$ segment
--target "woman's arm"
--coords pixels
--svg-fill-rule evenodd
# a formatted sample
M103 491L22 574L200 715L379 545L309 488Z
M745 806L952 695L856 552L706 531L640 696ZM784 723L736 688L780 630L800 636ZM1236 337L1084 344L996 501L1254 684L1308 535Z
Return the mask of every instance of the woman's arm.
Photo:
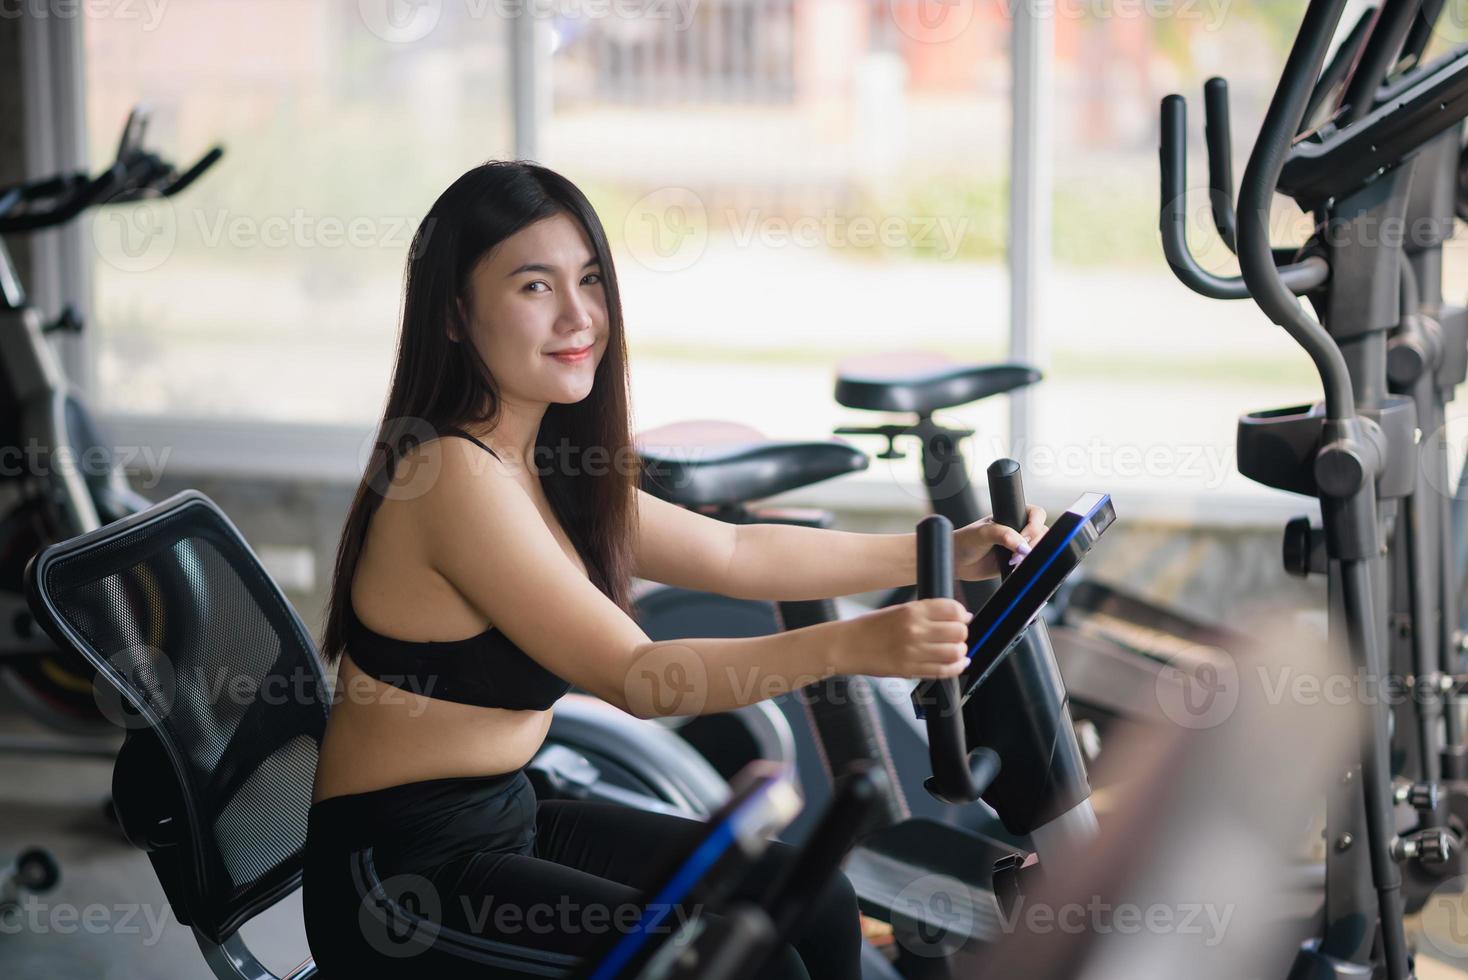
M827 598L912 584L916 579L915 535L911 533L859 533L776 524L734 525L685 510L639 490L638 501L637 576L657 582L745 599L788 601ZM960 579L992 577L999 572L989 553L996 544L1025 554L1044 532L1044 511L1031 507L1022 533L996 526L987 518L955 532L955 566Z
M910 583L915 579L915 539L913 534L858 534L771 524L736 525L689 511L639 490L635 574L639 577L679 587L750 599L789 600L831 597Z
M744 598L787 601L826 598L913 584L916 580L916 538L914 533L862 533L775 524L754 524L739 526L725 594Z
M858 533L775 524L756 524L737 527L735 551L729 565L727 594L736 597L784 601L832 597L913 584L916 580L915 533ZM997 546L1025 555L1045 530L1043 509L1031 506L1023 532L996 525L987 517L954 532L955 575L963 581L994 577L1000 571L992 550Z
M643 717L724 711L784 693L832 674L857 673L898 676L952 676L963 667L966 612L953 599L908 603L852 621L831 623L760 638L650 640L637 624L613 604L564 553L532 501L511 476L488 464L473 446L462 440L437 440L417 451L442 451L442 466L428 491L414 500L414 515L429 562L497 628L529 656L564 679L622 709Z

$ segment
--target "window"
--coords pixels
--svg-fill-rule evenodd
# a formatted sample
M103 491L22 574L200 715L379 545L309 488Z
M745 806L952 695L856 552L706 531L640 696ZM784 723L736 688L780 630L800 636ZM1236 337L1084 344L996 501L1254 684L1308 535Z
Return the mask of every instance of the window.
M94 166L109 159L130 106L145 100L153 110L149 144L188 163L218 141L226 147L225 158L190 190L167 203L115 207L94 213L91 237L96 246L93 330L101 405L112 412L192 418L239 417L290 422L369 424L382 411L393 357L404 263L415 227L438 193L470 165L510 153L511 127L506 26L485 4L404 5L393 20L394 6L349 0L196 0L161 7L154 21L141 6L133 16L89 17L84 26L87 119Z
M542 157L589 192L615 246L631 348L636 422L642 429L693 417L735 419L778 438L826 438L837 423L861 419L832 399L835 366L848 356L906 347L936 349L973 363L1002 357L1008 342L1008 301L1004 262L1009 111L1008 24L1002 5L959 0L937 6L917 0L703 0L680 22L679 4L649 4L643 15L554 22L551 110L543 128ZM976 416L986 428L1005 425L1001 406L988 406ZM890 481L887 463L877 463L864 479ZM915 456L904 476L917 480Z
M1241 413L1318 399L1320 388L1307 356L1249 300L1223 302L1199 297L1175 279L1163 259L1158 231L1158 133L1160 100L1175 91L1188 99L1190 240L1204 265L1223 274L1236 274L1237 264L1219 240L1208 216L1207 173L1202 131L1204 81L1221 74L1229 83L1237 183L1301 16L1293 5L1237 5L1221 8L1180 3L1166 16L1147 16L1148 6L1116 5L1111 16L1072 16L1079 7L1059 5L1056 20L1054 275L1044 294L1044 341L1050 355L1050 377L1037 404L1036 439L1060 482L1192 496L1222 490L1251 496L1274 494L1237 474L1233 450L1236 420ZM1292 206L1279 201L1280 243L1301 232L1284 230Z

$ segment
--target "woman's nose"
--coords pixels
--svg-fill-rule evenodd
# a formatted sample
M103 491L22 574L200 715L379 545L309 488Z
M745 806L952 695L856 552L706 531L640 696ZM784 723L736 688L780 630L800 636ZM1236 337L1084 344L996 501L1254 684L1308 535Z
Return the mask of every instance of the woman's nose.
M592 307L589 301L573 292L563 303L560 316L561 324L568 332L591 327L594 323Z

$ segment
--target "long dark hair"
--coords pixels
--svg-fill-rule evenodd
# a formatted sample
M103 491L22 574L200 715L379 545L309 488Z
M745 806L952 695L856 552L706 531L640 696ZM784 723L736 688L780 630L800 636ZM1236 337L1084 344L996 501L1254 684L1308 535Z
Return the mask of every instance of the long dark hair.
M388 491L397 460L447 428L497 423L500 410L499 387L472 343L459 305L472 310L468 289L475 264L496 245L534 222L565 212L577 220L585 231L599 260L608 316L608 341L588 397L573 404L550 403L538 431L534 460L549 504L586 566L591 581L623 610L630 611L631 527L637 472L623 462L632 458L627 363L619 289L605 231L585 195L562 175L526 161L491 161L463 174L437 199L415 233L406 267L403 312L393 380L372 451L347 516L337 552L321 648L327 662L335 662L344 650L351 586L371 517ZM566 450L583 453L594 448L610 466L539 466L541 457L563 458ZM456 343L446 335L449 324L457 325L464 342Z

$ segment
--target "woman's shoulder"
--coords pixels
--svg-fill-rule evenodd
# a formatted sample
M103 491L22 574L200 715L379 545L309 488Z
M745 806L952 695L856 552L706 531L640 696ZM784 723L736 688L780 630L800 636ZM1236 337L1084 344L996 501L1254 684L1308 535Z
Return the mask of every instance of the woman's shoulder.
M447 432L422 442L405 452L397 462L391 478L384 487L384 497L391 500L412 501L430 495L442 481L483 480L487 478L513 479L514 472L507 462L482 443L469 437L454 436Z

